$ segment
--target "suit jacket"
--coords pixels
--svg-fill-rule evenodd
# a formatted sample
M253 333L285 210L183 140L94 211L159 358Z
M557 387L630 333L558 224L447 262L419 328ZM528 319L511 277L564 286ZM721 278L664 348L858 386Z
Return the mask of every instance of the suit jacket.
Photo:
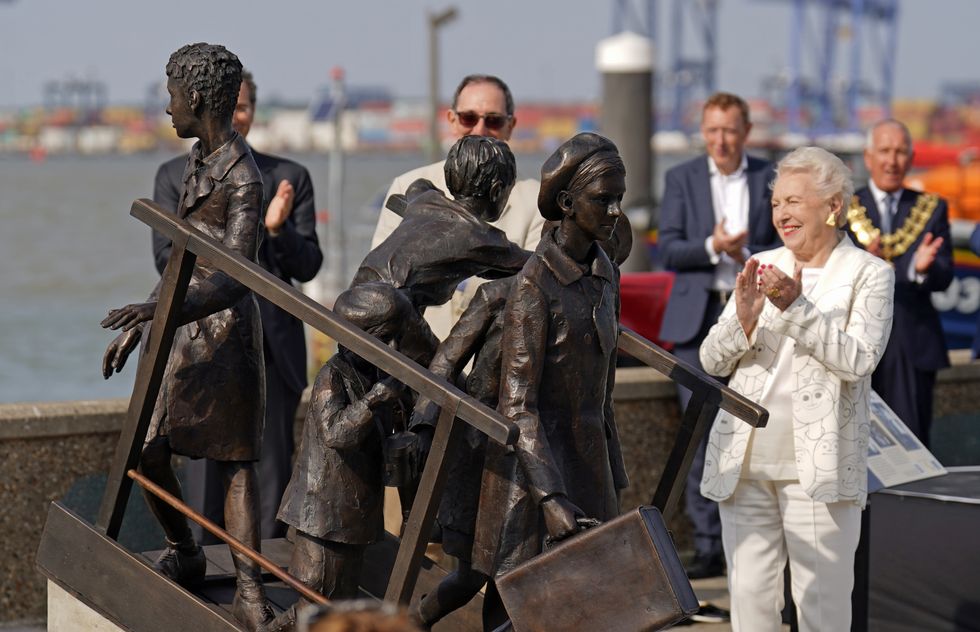
M540 183L533 179L517 180L507 204L499 219L491 224L504 232L510 241L533 253L540 240L544 219L537 210L537 199ZM439 340L444 340L474 295L482 279L469 279L447 304L428 308L424 317ZM404 194L410 184L420 178L428 179L441 191L449 195L444 172L445 161L439 161L410 171L395 178L385 197L385 203L392 194ZM402 220L398 215L383 207L381 211L372 241L372 249L377 247L391 234Z
M899 257L893 260L895 272L895 301L893 333L889 342L889 354L897 352L919 370L935 371L949 366L948 353L939 316L931 301L931 293L947 289L953 278L953 248L946 202L941 199L931 217L915 242ZM925 276L923 283L919 284L909 274L916 251L927 231L935 237L942 237L944 241L933 264ZM908 189L903 189L892 225L898 227L904 223L921 193ZM865 187L856 192L861 205L865 207L868 217L876 227L880 227L880 212L869 188Z
M676 273L660 331L661 340L684 344L692 341L703 325L709 297L708 292L713 286L715 269L705 249L705 241L713 233L716 222L713 205L707 156L700 156L668 170L660 211L659 232L659 253L663 265ZM749 191L748 249L753 253L778 247L781 243L771 221L771 193L769 185L773 178L772 163L749 156L746 172Z
M318 273L323 258L315 230L315 212L313 186L308 171L293 161L253 151L252 155L262 175L264 199L261 225L263 234L258 253L258 264L287 283L310 281ZM302 322L263 298L257 297L261 316L267 362L276 365L286 384L296 393L300 393L306 386L306 345ZM153 200L168 210L176 210L182 187L182 176L186 155L171 160L161 165L155 177ZM283 178L292 183L295 190L293 210L276 237L269 236L264 230L264 211ZM154 263L158 271L162 274L170 255L171 241L154 231L153 236Z
M820 502L850 501L863 506L867 496L867 461L871 376L884 351L892 325L894 274L886 262L858 248L845 236L832 253L816 286L782 312L767 300L750 340L737 319L735 302L730 300L700 348L700 358L706 372L718 376L732 376L728 386L756 402L773 387L791 389L793 434L799 480L809 496ZM720 502L731 496L738 484L752 427L723 411L717 417L709 435L701 492L706 497ZM780 339L785 336L793 342L792 369L793 383L774 385ZM795 258L787 248L759 254L759 261L775 265L788 275L793 275Z

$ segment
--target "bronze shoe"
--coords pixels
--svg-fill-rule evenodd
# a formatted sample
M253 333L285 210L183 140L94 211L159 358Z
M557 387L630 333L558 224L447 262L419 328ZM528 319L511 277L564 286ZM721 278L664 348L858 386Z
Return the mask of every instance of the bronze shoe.
M206 571L206 559L203 549L192 542L190 546L182 545L177 545L168 541L168 546L159 557L154 565L155 570L177 583L186 587L194 587L203 583ZM184 552L194 547L190 553Z
M243 589L241 584L235 595L232 610L232 614L236 620L243 624L248 632L264 632L273 621L275 617L273 611L260 587L256 590Z

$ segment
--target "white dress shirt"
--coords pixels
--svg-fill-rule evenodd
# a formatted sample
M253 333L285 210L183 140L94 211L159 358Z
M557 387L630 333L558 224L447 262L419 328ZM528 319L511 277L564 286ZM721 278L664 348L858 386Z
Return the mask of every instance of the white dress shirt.
M747 157L744 152L739 167L730 174L723 174L711 157L707 157L714 215L716 225L724 220L725 233L736 234L748 229L749 190L746 172L747 168ZM705 243L706 251L715 267L714 290L731 291L735 288L736 275L743 266L725 253L717 254L712 245L713 235L708 237ZM746 247L742 249L745 260L751 255Z

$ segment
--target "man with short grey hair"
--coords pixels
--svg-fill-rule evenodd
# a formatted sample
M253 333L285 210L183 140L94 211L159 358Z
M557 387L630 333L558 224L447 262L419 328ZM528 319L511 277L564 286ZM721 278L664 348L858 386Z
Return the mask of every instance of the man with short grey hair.
M913 146L908 128L897 119L885 119L872 126L868 133L864 160L870 176L868 185L857 191L848 214L849 229L853 238L870 252L892 263L895 268L895 300L893 328L887 347L872 377L872 387L922 442L928 446L936 371L949 366L948 354L938 313L931 303L930 293L945 290L953 279L952 243L946 202L935 195L904 188L904 179L912 164Z

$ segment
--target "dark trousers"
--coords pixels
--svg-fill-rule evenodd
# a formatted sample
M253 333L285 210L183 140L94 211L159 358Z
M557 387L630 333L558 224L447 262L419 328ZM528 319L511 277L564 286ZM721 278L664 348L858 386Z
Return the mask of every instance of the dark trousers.
M695 552L702 556L722 553L721 526L717 503L702 496L700 492L700 484L703 473L706 449L710 427L700 443L691 464L686 480L685 497L686 513L693 524ZM683 344L675 344L673 354L698 369L703 369L699 357L699 349L710 328L716 323L723 307L716 296L709 299L704 322L701 329L693 340ZM685 411L691 396L691 391L678 385L677 389L681 413Z
M918 439L928 448L931 425L936 372L916 369L911 360L898 345L889 344L872 377L872 387Z
M285 383L271 358L267 354L266 375L266 410L261 457L255 468L258 480L260 500L260 530L262 539L284 537L286 532L286 525L276 520L280 502L291 475L294 446L294 421L301 395L291 390ZM208 459L188 460L184 490L185 500L189 506L220 526L224 527L224 491L217 465ZM203 544L215 544L220 542L194 522L191 529L196 541Z

